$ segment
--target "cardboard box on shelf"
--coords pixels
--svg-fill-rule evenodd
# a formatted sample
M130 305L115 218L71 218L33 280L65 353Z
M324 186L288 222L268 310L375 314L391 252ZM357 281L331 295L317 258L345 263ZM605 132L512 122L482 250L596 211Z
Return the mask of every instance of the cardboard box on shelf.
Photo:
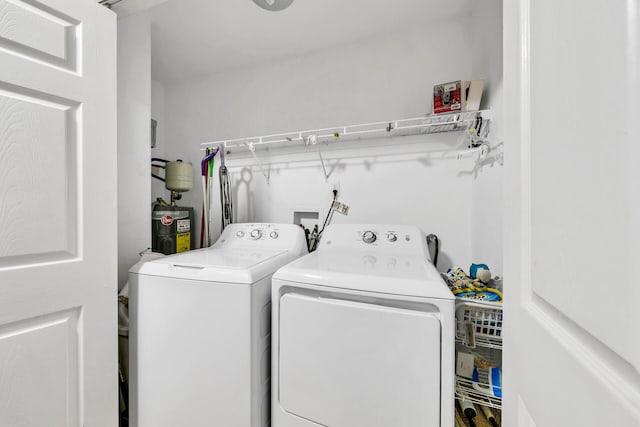
M459 111L472 111L479 110L484 84L484 80L458 80L434 86L433 95L433 114L447 113Z

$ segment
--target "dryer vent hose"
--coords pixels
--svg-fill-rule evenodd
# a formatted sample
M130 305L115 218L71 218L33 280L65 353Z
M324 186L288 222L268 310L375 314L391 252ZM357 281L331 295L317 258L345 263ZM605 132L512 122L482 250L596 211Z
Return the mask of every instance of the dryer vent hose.
M439 252L440 242L439 238L434 234L430 234L426 236L427 245L429 252L433 264L437 269L437 264Z

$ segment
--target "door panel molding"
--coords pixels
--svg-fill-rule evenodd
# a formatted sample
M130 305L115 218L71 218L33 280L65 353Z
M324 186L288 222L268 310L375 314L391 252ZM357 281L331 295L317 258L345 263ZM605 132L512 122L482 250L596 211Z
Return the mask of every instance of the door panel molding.
M534 163L532 133L532 71L531 67L532 53L532 35L531 31L532 21L531 0L519 0L520 26L519 44L521 55L519 82L519 142L521 149L519 161L520 186L521 190L519 203L520 215L520 277L520 308L524 309L519 315L529 317L528 321L543 329L554 341L576 360L608 393L612 395L628 409L629 413L640 419L640 373L637 361L627 360L577 322L571 319L554 303L537 292L532 279L533 263L533 222L532 213L533 199ZM630 42L630 65L633 69L628 72L637 74L638 54L638 45ZM630 19L629 28L630 40L637 40L637 20ZM518 408L523 408L525 400L523 396L517 395ZM634 8L637 17L637 5L631 0L627 2L629 8ZM635 104L629 111L637 111ZM634 167L635 176L640 175ZM527 419L532 420L527 412ZM640 152L636 146L635 151ZM623 327L629 325L617 325Z
M0 325L0 358L1 372L5 373L0 378L0 412L2 425L80 425L82 402L81 384L83 383L81 341L82 318L81 309L78 307L58 312L20 320L7 324ZM41 403L36 410L28 405L35 398ZM25 384L30 384L30 396L25 396Z
M547 332L566 352L574 355L577 361L611 393L616 395L619 400L625 402L630 411L634 412L640 420L640 374L632 365L590 334L583 328L565 316L558 310L540 297L534 296L523 305L529 318L535 320L536 324Z
M0 0L0 50L46 65L80 74L78 53L81 40L81 26L79 21L35 0ZM25 29L34 27L39 29L38 35ZM43 38L42 31L46 34Z
M0 0L0 25L16 25L0 31L0 117L0 425L112 427L118 424L117 309L114 298L117 293L117 186L116 151L117 79L116 72L117 16L93 0Z
M625 109L630 93L627 87L635 79L625 71L633 60L626 56L626 47L633 43L626 28L626 9L623 3L609 4L593 1L568 0L561 3L543 0L529 3L528 52L529 103L530 141L526 154L531 157L529 195L532 221L530 238L532 275L531 282L532 291L637 367L638 351L619 327L633 311L629 297L637 291L622 284L640 281L640 274L632 268L633 258L626 248L630 240L629 227L636 220L624 207L632 190L631 170L637 166L627 164L635 126L626 120ZM570 30L566 23L572 20L576 22Z
M0 229L0 269L29 265L42 262L65 261L79 257L78 184L78 152L80 148L81 106L79 102L0 81L0 180L4 181L0 194L0 223L8 225Z

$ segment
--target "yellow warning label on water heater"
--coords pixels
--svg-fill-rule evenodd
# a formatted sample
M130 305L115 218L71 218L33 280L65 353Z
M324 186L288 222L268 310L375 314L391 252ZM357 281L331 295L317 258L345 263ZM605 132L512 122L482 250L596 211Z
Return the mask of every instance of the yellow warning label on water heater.
M176 253L178 253L185 252L190 250L190 232L186 232L188 233L180 233L176 234Z

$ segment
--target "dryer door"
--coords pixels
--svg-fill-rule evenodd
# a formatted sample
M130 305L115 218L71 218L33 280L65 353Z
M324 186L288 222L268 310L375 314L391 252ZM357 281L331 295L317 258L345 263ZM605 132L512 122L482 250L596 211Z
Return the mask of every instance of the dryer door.
M279 325L280 333L279 354L279 401L284 411L321 425L335 427L412 427L440 425L440 365L441 325L437 314L365 303L288 293L281 297Z

